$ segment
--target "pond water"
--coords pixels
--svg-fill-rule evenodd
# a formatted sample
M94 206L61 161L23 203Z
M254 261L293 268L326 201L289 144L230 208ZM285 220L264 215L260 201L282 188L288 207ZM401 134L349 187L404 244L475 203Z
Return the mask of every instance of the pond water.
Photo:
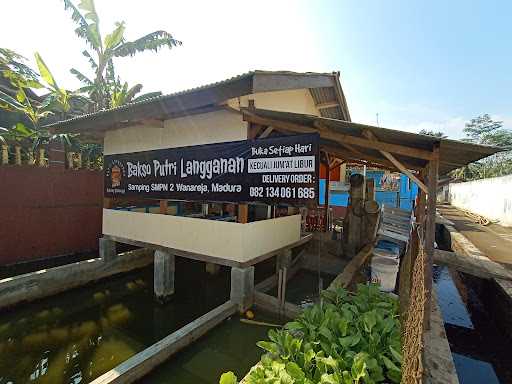
M229 270L223 267L218 275L212 276L206 273L203 263L176 258L176 292L170 301L163 305L157 304L153 298L153 266L105 280L33 303L23 305L0 313L0 384L43 383L55 384L66 383L87 383L143 349L221 304L229 299Z
M512 383L512 357L509 350L511 340L509 335L500 332L495 320L489 310L482 301L482 295L475 287L490 289L479 279L447 269L449 268L434 266L434 281L449 343L452 353L460 384L504 384Z
M319 297L319 289L326 289L334 279L336 276L328 274L315 272L305 269L301 269L287 282L285 296L286 294L286 301L298 305L302 307L306 307L311 305L318 301ZM277 287L266 293L277 297Z
M164 363L139 382L141 383L168 384L217 384L222 372L233 371L238 379L242 379L252 366L258 362L263 351L255 345L257 341L266 340L268 331L272 327L266 326L242 323L239 316L233 316L209 332L200 339ZM278 325L284 323L275 316L255 309L255 321Z

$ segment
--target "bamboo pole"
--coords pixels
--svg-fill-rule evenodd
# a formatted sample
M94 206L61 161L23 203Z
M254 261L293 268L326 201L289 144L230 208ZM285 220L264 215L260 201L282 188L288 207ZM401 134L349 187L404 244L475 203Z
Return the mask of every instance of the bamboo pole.
M38 151L38 165L39 167L43 167L46 165L45 162L45 149L43 148L39 148Z
M20 165L22 164L21 157L21 146L19 145L15 145L15 165Z
M2 159L2 165L7 165L9 161L8 151L8 147L6 144L2 144L1 148L2 152L1 161Z
M27 152L27 164L30 165L34 165L34 154L32 149L28 149Z

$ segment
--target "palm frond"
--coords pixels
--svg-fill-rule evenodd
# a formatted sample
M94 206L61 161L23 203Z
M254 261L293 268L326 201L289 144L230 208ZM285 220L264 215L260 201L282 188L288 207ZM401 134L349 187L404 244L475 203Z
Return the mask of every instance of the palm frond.
M169 49L175 46L182 45L181 41L175 40L172 35L165 31L156 31L130 42L125 42L113 50L113 56L118 57L132 56L139 52L142 52L148 50L158 51L159 48L167 46Z
M24 63L28 60L23 56L14 51L7 48L0 48L0 68L3 72L6 68L24 77L28 80L38 80L38 74L31 68Z
M88 60L90 64L93 69L97 69L98 65L94 59L91 55L87 50L84 50L82 53Z
M116 27L113 32L109 34L105 37L104 44L105 50L112 50L122 42L124 38L125 25L124 21L120 23L117 23Z
M105 77L106 83L110 86L114 88L116 88L116 84L119 80L116 81L115 67L114 66L113 60L109 59L107 63Z
M51 88L55 90L59 90L59 88L54 77L42 58L38 52L36 52L35 55L36 62L39 69L40 74L43 79Z
M101 50L102 46L101 38L99 32L98 22L94 20L94 16L90 16L90 11L84 16L77 7L73 4L71 0L63 0L65 9L66 10L70 9L72 14L72 20L79 25L75 30L75 33L80 37L86 40L89 45L96 50ZM86 15L88 19L93 20L92 24L87 23ZM80 4L80 8L83 2L83 0Z
M73 67L70 71L75 77L87 86L91 86L94 84L92 80L90 79L85 75L76 69L74 68Z
M76 90L76 93L86 93L90 95L93 93L96 87L93 85L89 85L81 87Z
M16 110L24 112L23 111L25 106L17 100L0 90L0 108L10 110Z

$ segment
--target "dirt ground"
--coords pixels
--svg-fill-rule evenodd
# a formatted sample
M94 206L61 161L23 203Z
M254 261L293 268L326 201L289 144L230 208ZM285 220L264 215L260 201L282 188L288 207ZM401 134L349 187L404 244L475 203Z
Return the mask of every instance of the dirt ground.
M481 251L492 260L498 262L508 264L512 266L512 228L501 226L497 224L491 224L485 226L475 223L461 211L449 205L438 205L437 209L444 218L452 222L454 227L465 236Z

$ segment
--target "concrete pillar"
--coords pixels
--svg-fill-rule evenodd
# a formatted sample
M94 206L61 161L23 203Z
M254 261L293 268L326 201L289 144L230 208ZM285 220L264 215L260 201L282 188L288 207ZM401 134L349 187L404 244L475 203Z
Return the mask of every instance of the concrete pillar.
M292 251L290 250L286 250L276 256L276 272L277 274L280 269L286 268L290 268L291 264L292 256Z
M254 298L254 266L244 268L232 267L231 272L231 292L230 297L232 301L238 305L240 312L244 312L252 306Z
M154 254L154 292L157 299L164 302L167 299L174 293L175 273L175 256L168 252L156 250Z
M117 256L116 247L115 241L105 238L100 238L99 241L99 252L100 256L103 261L109 261L113 259L113 258Z

